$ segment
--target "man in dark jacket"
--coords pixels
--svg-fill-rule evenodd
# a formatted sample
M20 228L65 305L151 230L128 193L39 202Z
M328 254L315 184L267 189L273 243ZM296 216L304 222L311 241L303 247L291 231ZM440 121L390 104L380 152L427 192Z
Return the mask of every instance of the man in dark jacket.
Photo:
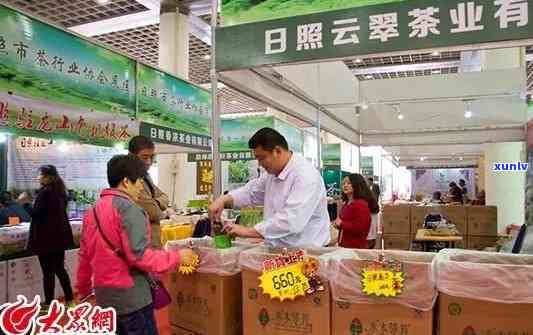
M369 177L368 180L368 184L371 190L375 197L375 199L379 201L381 190L380 192L380 188L378 184L374 183L374 179L371 177Z
M10 193L5 191L0 194L0 225L8 225L10 217L14 217L18 218L20 222L30 222L31 218L30 216L24 209L21 205L13 201Z

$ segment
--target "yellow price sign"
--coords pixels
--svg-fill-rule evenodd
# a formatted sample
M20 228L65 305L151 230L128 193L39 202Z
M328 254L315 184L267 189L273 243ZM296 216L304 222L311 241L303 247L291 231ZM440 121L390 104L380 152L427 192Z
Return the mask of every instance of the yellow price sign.
M365 269L362 274L362 285L363 293L380 297L396 297L402 293L404 285L404 281L403 272L381 269Z
M273 270L264 272L259 278L260 282L260 286L265 294L267 294L273 299L278 298L282 301L287 300L293 300L297 297L306 295L306 292L309 288L309 282L303 271L304 267L304 262L298 262Z

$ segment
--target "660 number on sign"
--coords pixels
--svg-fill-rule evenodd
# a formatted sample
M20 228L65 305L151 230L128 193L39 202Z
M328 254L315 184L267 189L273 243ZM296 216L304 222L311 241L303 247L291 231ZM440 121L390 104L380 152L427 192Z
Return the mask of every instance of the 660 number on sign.
M283 273L278 276L278 275L273 276L272 281L273 282L273 286L276 290L280 290L280 289L294 286L296 282L294 276L292 272L286 272L288 273Z

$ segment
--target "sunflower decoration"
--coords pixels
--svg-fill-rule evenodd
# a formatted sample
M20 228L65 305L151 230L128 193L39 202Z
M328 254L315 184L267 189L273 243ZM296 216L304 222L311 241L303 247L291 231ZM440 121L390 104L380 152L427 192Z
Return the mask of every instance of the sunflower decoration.
M303 268L304 275L308 278L309 286L305 294L311 295L325 290L324 284L322 282L318 274L319 266L318 261L314 258L308 258L305 262Z
M193 260L189 263L181 263L179 267L178 268L178 272L181 274L185 275L189 275L195 272L196 272L198 266L200 262L200 260L198 254L194 253Z

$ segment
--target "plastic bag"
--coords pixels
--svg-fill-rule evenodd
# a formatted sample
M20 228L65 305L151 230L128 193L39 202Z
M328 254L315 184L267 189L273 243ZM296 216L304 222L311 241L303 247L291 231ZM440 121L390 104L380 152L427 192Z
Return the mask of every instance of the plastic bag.
M167 241L165 248L167 250L178 250L189 247L192 241L194 250L194 251L198 253L200 258L200 263L197 269L198 273L203 273L216 274L222 276L231 276L240 272L240 270L238 262L240 253L247 249L254 247L256 245L240 242L234 242L232 247L227 249L215 249L214 240L210 237L205 237L203 238L191 238L183 240Z
M533 304L533 256L505 254L454 249L445 249L436 256L432 265L434 278L439 291L452 296L501 303L511 303L515 304L522 303Z
M263 262L268 259L281 255L284 249L278 248L272 248L265 246L260 246L245 251L240 254L239 258L239 262L240 268L253 271L259 273L263 272ZM321 256L334 251L338 249L335 248L313 248L309 249L305 249L306 255L310 256L314 256L318 258ZM287 252L290 253L301 249L287 249Z
M436 254L416 252L385 250L366 250L340 249L336 252L327 254L320 257L322 273L329 281L332 294L334 300L362 304L389 304L393 303L423 311L431 310L434 306L437 298L437 291L431 275L431 269L432 261ZM393 259L402 262L404 275L404 287L402 292L399 296L390 298L369 296L363 293L361 281L363 269L368 262L377 260L380 254L384 254L387 259Z

